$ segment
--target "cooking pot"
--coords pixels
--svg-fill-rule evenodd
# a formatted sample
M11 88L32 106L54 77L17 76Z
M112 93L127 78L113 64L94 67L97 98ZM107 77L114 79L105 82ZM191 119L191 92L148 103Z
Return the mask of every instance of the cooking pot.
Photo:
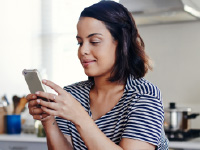
M175 103L170 103L169 106L169 108L164 109L165 113L164 118L164 125L165 131L186 131L190 129L191 123L191 119L195 119L198 115L199 117L199 113L189 113L191 112L191 108L177 108Z

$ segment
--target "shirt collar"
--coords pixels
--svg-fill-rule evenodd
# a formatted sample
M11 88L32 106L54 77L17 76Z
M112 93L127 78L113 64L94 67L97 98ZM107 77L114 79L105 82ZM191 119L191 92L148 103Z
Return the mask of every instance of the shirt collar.
M127 79L126 83L125 88L126 91L133 90L135 91L135 87L139 85L140 85L145 82L145 79L143 78L136 79L133 75L130 74ZM88 80L89 84L90 89L94 84L94 81Z
M143 78L136 79L133 75L130 74L127 79L125 89L126 91L133 90L135 91L135 87L139 85L140 85L145 82L145 79Z

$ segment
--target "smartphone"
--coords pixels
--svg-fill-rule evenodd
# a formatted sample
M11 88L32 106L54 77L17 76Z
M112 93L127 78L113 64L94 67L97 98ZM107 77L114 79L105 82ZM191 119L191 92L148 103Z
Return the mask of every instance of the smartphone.
M38 70L36 69L24 69L22 72L22 73L24 76L29 89L31 94L35 94L35 92L40 91L47 92L45 87L41 80L42 80ZM39 97L42 99L46 101L48 101L47 99Z

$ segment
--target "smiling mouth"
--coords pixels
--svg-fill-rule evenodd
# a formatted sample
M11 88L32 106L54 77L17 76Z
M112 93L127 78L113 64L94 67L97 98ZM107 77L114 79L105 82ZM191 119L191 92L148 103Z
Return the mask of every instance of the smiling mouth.
M81 62L84 68L85 67L86 67L95 62L97 61L95 60L85 60L81 61Z

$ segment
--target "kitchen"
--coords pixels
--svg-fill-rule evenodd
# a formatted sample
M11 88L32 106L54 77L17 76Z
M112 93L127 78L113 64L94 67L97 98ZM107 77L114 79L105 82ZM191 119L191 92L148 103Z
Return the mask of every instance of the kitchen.
M0 13L2 19L0 41L2 41L0 49L3 55L0 55L1 82L0 93L1 98L5 94L7 95L9 100L11 100L13 95L17 94L21 97L28 93L28 90L23 77L21 73L24 68L40 68L43 78L48 78L53 80L61 86L80 80L86 79L78 63L76 56L76 45L74 29L76 20L75 17L69 16L71 22L69 24L68 20L63 19L67 13L64 8L65 1L58 3L52 1L51 5L46 1L42 1L41 6L39 0L27 2L25 0L21 0L17 2L11 1L4 2L4 4L0 5L2 13ZM162 23L155 23L144 25L139 25L139 31L146 45L146 51L151 58L154 65L153 71L149 72L146 77L149 80L155 84L161 89L165 108L168 108L170 102L175 102L178 107L190 107L192 112L199 113L200 102L198 102L200 85L200 72L197 66L200 62L200 44L200 30L199 32L200 23L199 19L191 21L185 21ZM188 142L170 142L170 145L175 146L172 148L178 148L179 145L187 149L195 149L195 147L185 147L197 144L196 145L196 149L200 149L198 138ZM191 129L200 129L200 116L195 119L191 120ZM72 9L75 6L82 10L81 2L75 4L71 4ZM64 72L61 64L65 63L65 68L69 68L70 72ZM50 9L53 4L53 13L46 13L45 10L50 10ZM74 12L73 15L78 15L78 11L69 10ZM77 61L71 66L70 61ZM44 7L44 10L37 7L37 6ZM52 25L47 24L52 21L54 21ZM14 14L19 17L13 17ZM55 16L61 16L60 19ZM6 17L2 15L6 13ZM72 69L76 66L76 70ZM55 78L59 75L59 79ZM64 79L67 75L68 79ZM78 69L80 72L76 73Z

